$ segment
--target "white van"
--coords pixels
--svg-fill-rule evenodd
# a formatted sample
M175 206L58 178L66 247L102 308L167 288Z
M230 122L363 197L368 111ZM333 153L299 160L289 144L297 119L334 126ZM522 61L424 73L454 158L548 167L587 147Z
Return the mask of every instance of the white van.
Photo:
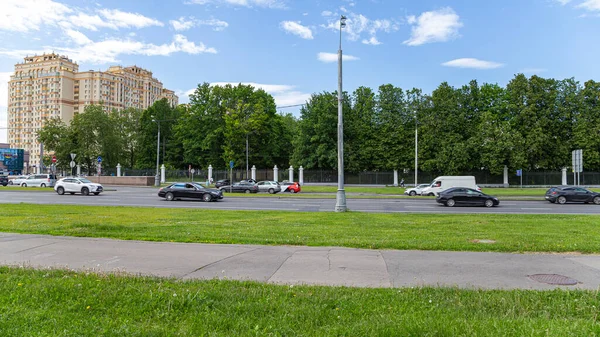
M437 196L441 192L450 188L455 187L463 187L470 188L478 190L480 188L476 185L475 176L441 176L434 179L429 187L422 190L422 195L427 196Z

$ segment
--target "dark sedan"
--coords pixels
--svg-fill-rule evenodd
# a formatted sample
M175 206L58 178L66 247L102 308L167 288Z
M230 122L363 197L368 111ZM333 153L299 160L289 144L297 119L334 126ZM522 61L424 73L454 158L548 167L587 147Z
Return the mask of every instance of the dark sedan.
M470 188L454 187L439 193L436 199L436 201L449 207L452 207L456 205L473 206L483 206L490 207L499 205L499 201L496 197L488 195L479 191Z
M545 195L546 200L552 203L564 204L568 202L574 202L593 203L600 206L600 193L594 192L581 187L571 186L559 186L557 187L553 187L548 190Z
M7 186L9 183L8 177L4 176L0 176L0 184L3 186Z
M158 196L164 198L168 201L187 199L200 199L207 202L212 201L216 201L223 198L222 192L220 190L207 188L197 183L174 183L159 190Z
M230 185L230 180L228 179L220 179L222 180L218 180L215 184L215 187L218 188L223 187L221 186L226 186Z
M236 183L232 184L234 185L223 186L219 187L220 191L225 192L231 192L236 193L234 192L243 193L258 193L259 190L257 185L253 183L247 182L240 182Z

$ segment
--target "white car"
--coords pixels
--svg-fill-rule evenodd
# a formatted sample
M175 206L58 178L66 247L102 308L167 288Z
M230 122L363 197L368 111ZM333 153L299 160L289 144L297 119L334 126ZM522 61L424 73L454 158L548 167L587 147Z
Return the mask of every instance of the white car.
M99 195L103 190L103 186L100 184L91 182L91 181L85 178L77 177L69 177L58 180L54 186L54 190L60 195L67 193L73 194L77 193L81 193L83 195L89 195L91 192L95 195Z
M404 193L411 196L420 195L422 194L422 190L430 186L430 184L421 184L413 188L406 189Z
M29 177L26 175L23 175L19 176L15 177L17 178L11 179L9 180L8 184L10 185L14 185L21 186L21 184Z

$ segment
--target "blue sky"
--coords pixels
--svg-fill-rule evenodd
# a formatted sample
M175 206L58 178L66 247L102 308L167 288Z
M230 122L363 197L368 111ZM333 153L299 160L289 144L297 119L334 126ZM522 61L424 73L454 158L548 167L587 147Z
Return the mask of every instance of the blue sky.
M504 85L518 72L556 78L575 77L578 81L599 80L600 30L600 0L330 0L53 0L0 0L0 143L6 139L7 80L17 63L27 55L54 51L67 55L79 63L81 70L105 70L111 65L136 65L149 69L168 88L178 92L181 102L187 102L187 94L200 83L253 83L272 93L280 107L304 103L311 93L337 90L336 54L339 42L338 21L341 14L349 17L343 33L344 69L344 89L350 91L360 86L376 87L388 83L407 89L418 86L428 93L444 81L458 87L473 80ZM298 108L281 110L297 113Z

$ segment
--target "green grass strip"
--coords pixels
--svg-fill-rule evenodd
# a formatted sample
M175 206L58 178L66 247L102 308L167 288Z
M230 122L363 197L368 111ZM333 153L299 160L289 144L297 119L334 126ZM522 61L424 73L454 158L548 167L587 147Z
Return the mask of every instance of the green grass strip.
M330 246L379 249L516 252L567 252L600 253L600 216L590 215L444 214L390 214L351 212L344 213L322 212L246 211L91 206L12 204L3 204L0 216L0 232L43 234L88 237L100 237L131 240L240 244ZM483 239L496 241L490 245L475 242Z
M186 281L52 270L38 270L0 267L0 335L4 337L39 336L420 336L595 336L599 334L598 309L600 298L596 291L491 291L444 288L371 289L332 287L272 285L252 282L224 281Z

